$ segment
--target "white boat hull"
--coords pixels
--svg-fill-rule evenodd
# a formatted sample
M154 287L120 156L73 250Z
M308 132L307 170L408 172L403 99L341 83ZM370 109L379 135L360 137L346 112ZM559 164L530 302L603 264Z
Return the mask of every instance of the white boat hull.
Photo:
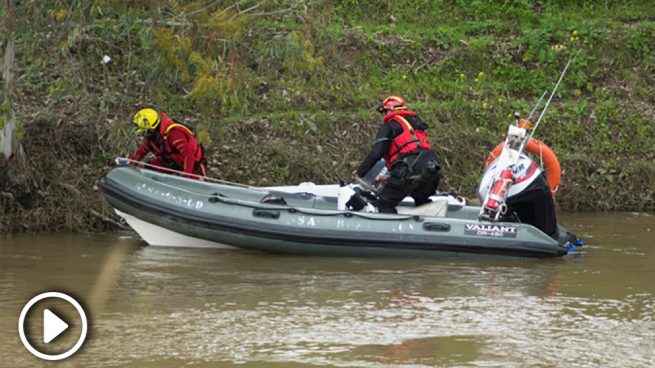
M205 240L184 235L156 225L144 221L133 216L115 209L116 214L125 220L129 226L133 228L144 241L153 246L183 247L202 248L227 249L238 249L225 244Z

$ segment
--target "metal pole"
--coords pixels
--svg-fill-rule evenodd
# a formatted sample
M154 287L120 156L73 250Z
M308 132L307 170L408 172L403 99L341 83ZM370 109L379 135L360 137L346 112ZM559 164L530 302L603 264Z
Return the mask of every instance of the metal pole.
M560 76L560 77L553 90L537 121L528 139L532 137L545 113L554 95L564 76L571 62L570 58L563 71Z
M531 121L530 120L532 116L536 110L547 93L547 88L543 93L538 101L528 116L527 121Z
M573 59L569 59L556 84L550 95L548 100L543 109L535 125L528 136L524 138L524 139L518 151L518 154L516 160L517 163L525 147L532 138L550 103L567 70L572 60Z

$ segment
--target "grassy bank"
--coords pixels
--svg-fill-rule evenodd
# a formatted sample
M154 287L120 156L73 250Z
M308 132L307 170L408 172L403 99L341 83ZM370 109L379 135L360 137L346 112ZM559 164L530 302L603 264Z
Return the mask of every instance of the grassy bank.
M346 177L366 154L381 118L371 108L387 94L401 94L431 126L429 133L443 165L442 189L451 188L472 197L484 157L501 139L514 110L527 114L544 89L551 89L568 59L574 60L536 136L556 151L564 171L557 202L560 210L655 210L655 77L655 10L649 2L609 2L577 4L561 1L514 1L496 5L481 1L222 1L95 1L17 2L14 33L3 32L2 47L13 34L16 40L16 80L13 94L2 105L15 111L26 158L24 163L0 161L1 231L100 230L114 227L111 213L97 188L97 179L110 169L113 157L130 153L136 144L128 123L132 114L143 105L154 105L196 125L208 148L212 177L257 185L284 184L305 181L328 183ZM102 64L104 54L112 60Z

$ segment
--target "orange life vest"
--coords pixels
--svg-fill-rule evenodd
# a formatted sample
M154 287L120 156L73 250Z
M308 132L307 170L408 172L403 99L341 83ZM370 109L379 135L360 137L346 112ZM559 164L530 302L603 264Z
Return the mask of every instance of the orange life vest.
M398 158L410 153L423 149L429 150L431 147L428 137L425 131L420 129L414 129L411 124L403 115L409 115L412 113L408 111L397 111L397 112L387 115L384 120L386 124L393 120L400 124L403 130L403 132L394 138L390 144L387 152L384 158L389 169Z

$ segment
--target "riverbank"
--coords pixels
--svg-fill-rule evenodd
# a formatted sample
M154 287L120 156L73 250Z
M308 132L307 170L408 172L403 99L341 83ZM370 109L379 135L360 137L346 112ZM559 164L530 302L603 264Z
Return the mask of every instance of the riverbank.
M208 148L211 177L254 185L290 184L305 181L330 184L347 177L367 152L380 120L372 108L386 94L401 94L430 125L429 134L443 166L442 190L452 189L471 198L487 153L501 140L514 110L527 114L544 89L551 89L567 60L574 61L536 135L556 151L564 172L556 203L561 211L618 210L655 211L655 79L655 9L639 2L574 5L527 3L500 5L471 2L461 6L423 1L380 5L375 2L268 3L176 2L74 2L67 8L54 3L37 6L28 1L15 5L16 24L8 24L6 8L0 14L4 20L3 49L13 34L16 43L15 80L2 105L3 122L13 113L25 155L6 160L0 155L0 232L47 231L102 231L116 228L115 218L98 189L98 179L111 168L113 157L127 155L137 146L128 124L135 110L151 103L194 125Z

